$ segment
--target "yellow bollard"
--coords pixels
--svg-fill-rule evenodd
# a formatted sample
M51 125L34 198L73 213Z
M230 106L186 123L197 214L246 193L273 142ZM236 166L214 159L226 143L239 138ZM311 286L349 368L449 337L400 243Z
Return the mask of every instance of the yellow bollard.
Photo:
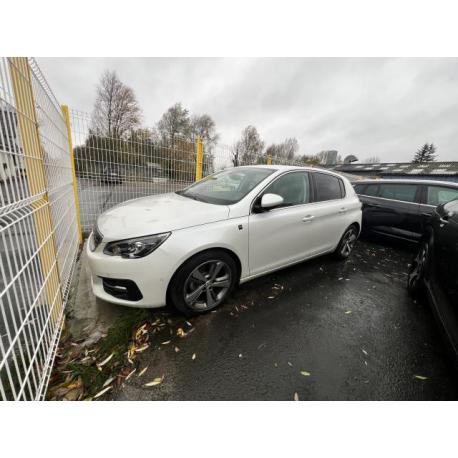
M202 140L200 136L198 136L196 140L196 164L195 181L198 181L202 179L203 171L203 144Z

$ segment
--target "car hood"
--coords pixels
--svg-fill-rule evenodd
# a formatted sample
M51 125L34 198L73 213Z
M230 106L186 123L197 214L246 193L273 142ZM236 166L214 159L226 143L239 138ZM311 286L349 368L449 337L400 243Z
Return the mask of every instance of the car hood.
M171 231L227 219L229 215L229 208L224 205L216 205L194 200L174 193L157 195L127 201L110 209L98 217L97 226L105 241L111 241Z

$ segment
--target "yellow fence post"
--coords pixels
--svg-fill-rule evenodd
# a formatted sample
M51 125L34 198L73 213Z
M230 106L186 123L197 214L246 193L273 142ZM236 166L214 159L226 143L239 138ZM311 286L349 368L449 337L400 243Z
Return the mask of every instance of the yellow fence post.
M200 136L198 136L196 140L196 164L195 181L198 181L202 179L203 171L203 144L202 140Z
M267 165L272 165L272 157L273 156L269 155L267 157Z
M68 105L62 105L61 107L64 119L66 124L67 130L69 151L72 171L73 189L75 205L77 225L78 227L78 236L80 245L83 241L83 238L81 225L81 221L79 199L77 189L77 183L75 165L74 155L72 141L72 137L70 119Z
M9 59L10 73L16 105L18 128L20 136L29 191L30 196L35 196L35 200L30 204L33 209L37 246L39 250L39 257L43 278L45 282L45 289L50 309L55 305L52 316L55 325L59 317L63 304L54 238L52 220L47 191L47 181L44 160L44 151L40 142L35 100L33 91L31 71L28 59L24 57L14 57Z

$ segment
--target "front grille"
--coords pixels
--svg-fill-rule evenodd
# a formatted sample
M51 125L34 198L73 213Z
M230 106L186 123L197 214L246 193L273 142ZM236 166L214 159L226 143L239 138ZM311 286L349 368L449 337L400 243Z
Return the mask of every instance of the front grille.
M130 301L140 301L143 297L137 285L131 280L120 279L104 278L102 276L103 287L105 292L117 298Z

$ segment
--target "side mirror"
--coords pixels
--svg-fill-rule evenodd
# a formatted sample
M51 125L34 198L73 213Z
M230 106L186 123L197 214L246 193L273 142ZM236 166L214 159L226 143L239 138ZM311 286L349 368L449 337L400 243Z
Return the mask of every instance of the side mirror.
M283 204L284 200L280 195L269 193L262 195L261 202L261 208L266 209L270 209L278 206L282 204Z

